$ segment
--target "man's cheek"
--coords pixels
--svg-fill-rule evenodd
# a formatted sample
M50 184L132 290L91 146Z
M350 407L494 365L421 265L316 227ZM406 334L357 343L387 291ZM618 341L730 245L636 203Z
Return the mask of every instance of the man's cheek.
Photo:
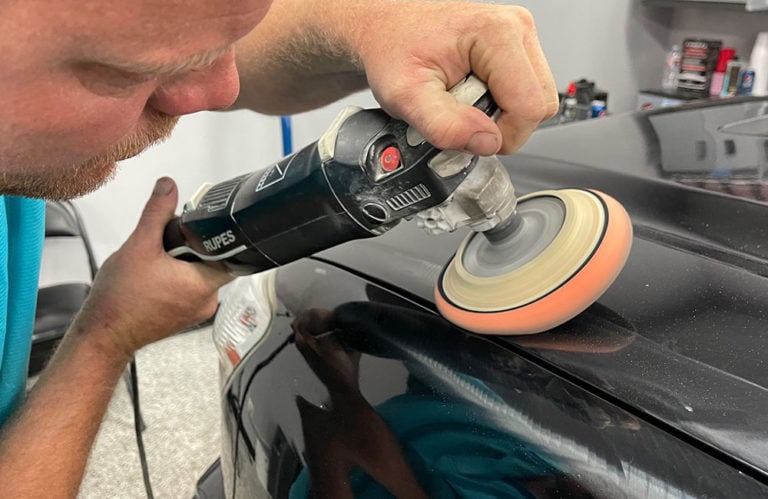
M72 100L76 105L67 104L60 107L57 113L57 123L52 124L62 140L69 143L74 152L78 152L82 155L91 155L111 146L115 143L134 133L141 128L141 118L144 107L144 102L127 102L120 100L116 102L103 99L91 99Z

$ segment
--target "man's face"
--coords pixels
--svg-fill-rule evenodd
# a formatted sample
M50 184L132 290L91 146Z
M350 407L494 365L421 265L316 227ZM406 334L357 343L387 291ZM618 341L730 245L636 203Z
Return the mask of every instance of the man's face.
M115 3L93 0L0 0L0 193L53 199L73 197L92 191L113 175L116 161L132 156L169 134L179 116L201 110L226 108L233 102L239 89L232 44L252 29L265 15L271 0L123 0Z

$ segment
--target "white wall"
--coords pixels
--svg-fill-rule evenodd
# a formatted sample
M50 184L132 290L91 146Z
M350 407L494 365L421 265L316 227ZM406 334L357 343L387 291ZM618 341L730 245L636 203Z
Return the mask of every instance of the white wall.
M635 109L637 89L658 86L661 79L663 63L668 44L669 18L659 15L658 10L645 8L638 0L511 0L506 2L522 6L530 10L535 18L540 41L554 74L559 89L564 92L569 82L583 77L596 82L599 88L609 93L609 108L613 113Z

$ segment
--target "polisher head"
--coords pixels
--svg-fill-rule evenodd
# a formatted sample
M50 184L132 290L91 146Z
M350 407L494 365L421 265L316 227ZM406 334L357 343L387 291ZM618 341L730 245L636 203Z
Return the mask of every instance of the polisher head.
M519 199L515 214L506 222L486 233L472 233L463 241L456 254L444 269L437 283L435 293L437 307L444 317L463 328L483 334L533 334L553 328L580 313L599 298L618 275L627 259L632 241L632 226L626 211L616 200L601 192L576 189L537 192Z

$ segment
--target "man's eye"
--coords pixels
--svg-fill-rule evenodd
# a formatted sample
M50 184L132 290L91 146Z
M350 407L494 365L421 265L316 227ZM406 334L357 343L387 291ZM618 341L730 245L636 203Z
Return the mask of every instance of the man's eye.
M149 74L133 73L101 64L83 64L78 66L77 71L78 78L84 87L97 94L109 96L117 96L128 95L134 91L138 86L156 79L155 75Z

